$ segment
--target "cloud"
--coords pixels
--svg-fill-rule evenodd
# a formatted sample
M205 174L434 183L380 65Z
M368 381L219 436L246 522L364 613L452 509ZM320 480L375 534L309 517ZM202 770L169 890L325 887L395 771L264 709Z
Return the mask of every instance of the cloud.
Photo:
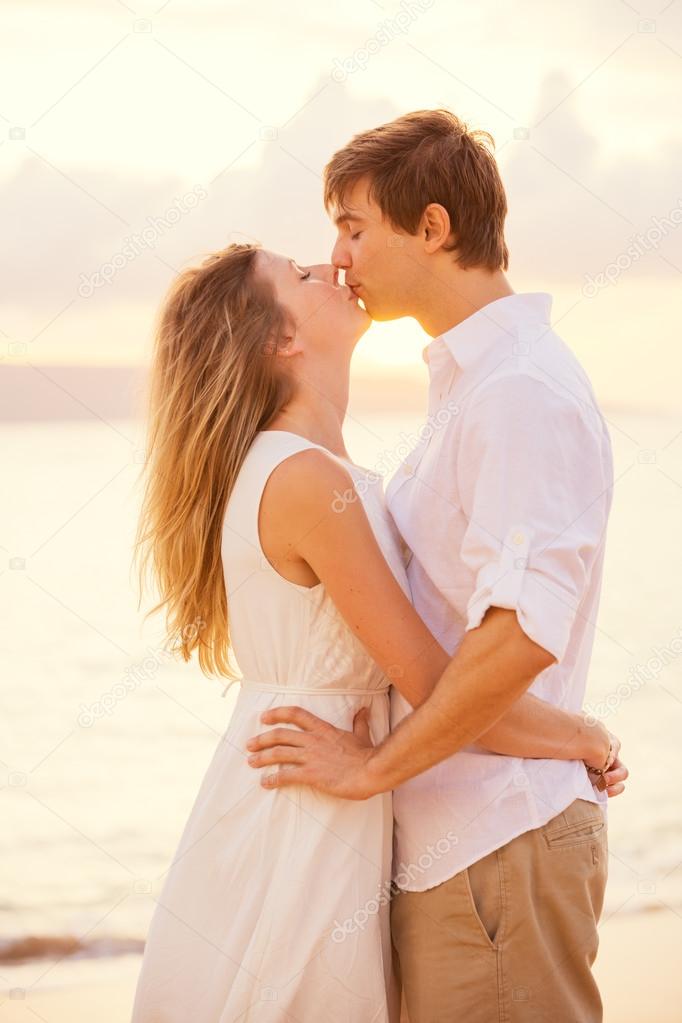
M310 95L314 98L271 138L266 130L241 156L225 145L225 167L213 181L188 181L169 175L151 178L80 166L55 168L29 150L17 174L4 185L4 233L12 242L1 249L0 265L7 305L31 309L40 321L75 297L80 315L87 311L84 283L104 266L119 263L109 282L98 289L100 303L155 305L176 269L233 240L248 236L305 261L327 259L333 235L321 203L321 174L326 161L352 134L395 117L399 112L389 101L359 97L322 75ZM679 175L682 142L669 143L667 153L631 154L606 159L598 136L587 128L578 111L568 78L554 73L544 81L537 103L536 127L529 126L529 137L511 140L498 151L510 203L509 232L513 274L577 283L620 253L632 235L647 228L653 216L663 217L682 199ZM682 235L663 238L659 253L682 267ZM640 261L632 273L661 274L675 272L654 254ZM178 205L195 189L205 189L206 196L178 215ZM149 244L133 242L146 229Z
M532 274L553 280L582 281L584 273L595 273L626 250L632 239L652 228L652 219L663 220L682 204L682 139L672 140L662 152L639 152L636 145L627 153L605 155L598 136L587 128L580 115L578 98L570 97L571 83L565 75L557 73L546 77L538 100L535 126L528 126L528 138L515 139L504 146L499 155L510 206L508 233L514 268L525 276ZM675 272L658 254L682 267L682 232L669 227L660 244L632 267L634 275L659 276Z
M312 93L318 97L275 134L265 129L250 148L249 158L259 157L255 167L226 147L224 169L212 180L190 182L169 175L152 179L87 167L53 167L30 151L16 174L3 187L4 233L13 243L3 248L0 258L3 291L13 306L27 305L34 310L50 311L78 295L84 280L121 257L125 251L135 255L112 276L108 289L112 302L153 302L175 269L232 240L253 236L269 247L283 249L303 260L328 258L331 236L321 197L323 168L331 153L357 131L397 116L398 111L387 102L352 99L346 90L323 76ZM187 206L189 195L203 189L206 195L186 212L170 212ZM148 243L139 240L146 229Z

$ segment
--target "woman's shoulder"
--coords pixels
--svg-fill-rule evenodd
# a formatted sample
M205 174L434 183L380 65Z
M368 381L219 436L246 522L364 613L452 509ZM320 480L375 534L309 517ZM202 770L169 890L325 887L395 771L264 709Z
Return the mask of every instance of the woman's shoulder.
M288 514L296 517L325 514L329 509L337 513L360 497L360 504L372 503L381 505L381 511L386 510L382 477L323 447L298 435L287 434L274 440L279 456L272 461L265 484L264 501L275 503L280 514ZM260 445L270 447L269 435L280 431L262 431Z
M272 496L280 502L283 508L287 507L294 511L299 505L307 510L317 506L321 510L327 508L339 490L343 491L354 486L354 478L350 466L322 447L312 445L308 446L293 446L288 454L277 463L269 476L267 488Z

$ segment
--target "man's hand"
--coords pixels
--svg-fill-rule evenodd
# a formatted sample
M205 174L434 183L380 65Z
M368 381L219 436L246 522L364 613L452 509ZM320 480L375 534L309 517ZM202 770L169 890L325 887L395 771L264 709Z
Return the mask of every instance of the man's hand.
M302 731L278 727L254 737L245 744L252 755L248 757L248 765L257 768L273 765L282 765L277 773L260 778L263 788L273 789L298 784L305 784L327 794L346 799L362 800L376 794L371 788L366 768L374 749L369 731L367 707L363 707L355 714L352 732L338 728L301 707L278 707L263 713L260 718L264 724L294 724Z
M609 798L619 795L626 789L624 783L630 774L627 768L620 759L616 758L611 765L608 771L596 782L596 787L601 790L605 789Z
M601 775L596 772L595 768L601 768L603 763L599 763L592 760L585 760L584 762L590 774L590 779L595 787L601 791L606 790L608 797L618 796L626 789L624 783L630 772L619 758L621 743L618 737L604 727L602 723L598 723L601 731L605 733L607 743L610 743L610 752L609 757ZM600 760L599 754L596 761Z

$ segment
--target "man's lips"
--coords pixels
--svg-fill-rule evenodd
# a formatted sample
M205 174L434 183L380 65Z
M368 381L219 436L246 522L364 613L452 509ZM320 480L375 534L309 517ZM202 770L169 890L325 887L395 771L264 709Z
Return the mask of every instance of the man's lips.
M366 309L365 301L361 298L359 292L362 286L358 284L350 284L346 281L350 293L349 296L349 300L354 300L358 302L359 308Z

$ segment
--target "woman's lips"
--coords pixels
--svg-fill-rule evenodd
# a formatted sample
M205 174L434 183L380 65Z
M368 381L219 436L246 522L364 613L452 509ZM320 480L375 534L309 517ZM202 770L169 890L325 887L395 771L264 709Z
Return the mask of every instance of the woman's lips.
M357 285L348 285L350 293L349 300L355 300L360 308L366 311L366 307L365 303L362 299L358 293L358 291L361 286Z

